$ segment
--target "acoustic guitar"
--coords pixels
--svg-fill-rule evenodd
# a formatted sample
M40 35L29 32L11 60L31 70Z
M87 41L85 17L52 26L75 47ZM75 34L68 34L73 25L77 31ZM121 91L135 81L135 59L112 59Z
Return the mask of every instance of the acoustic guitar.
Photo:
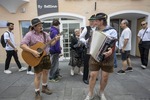
M22 57L25 62L32 67L34 67L38 65L42 59L46 54L46 51L44 50L46 47L48 45L53 41L56 39L54 37L52 40L45 44L41 42L39 42L32 46L29 47L32 49L38 51L38 52L40 56L38 57L36 57L31 53L27 51L23 50L22 53Z
M39 42L32 46L30 46L30 48L39 52L40 56L41 57L36 57L31 53L27 51L23 50L22 53L22 57L25 62L32 67L34 67L38 65L41 61L44 56L46 55L46 51L44 50L46 47L48 45L56 39L54 38L52 39L48 42L45 44L41 42ZM59 35L63 35L66 31L61 31L63 32L59 33Z

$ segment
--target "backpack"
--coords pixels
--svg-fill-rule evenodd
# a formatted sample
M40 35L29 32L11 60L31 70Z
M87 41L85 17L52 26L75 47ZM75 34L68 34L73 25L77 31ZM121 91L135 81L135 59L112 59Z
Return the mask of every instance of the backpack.
M4 37L4 33L1 37L1 44L4 49L6 47L6 43ZM9 34L9 38L10 36L9 32L5 31Z

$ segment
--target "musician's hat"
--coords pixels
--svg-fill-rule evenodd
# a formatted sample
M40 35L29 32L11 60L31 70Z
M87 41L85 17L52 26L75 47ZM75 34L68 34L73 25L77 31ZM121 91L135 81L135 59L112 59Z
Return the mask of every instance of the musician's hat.
M41 20L37 18L35 18L31 20L31 23L32 27L39 24L43 24L43 22L41 22Z
M95 20L95 14L91 16L88 20Z
M106 19L107 21L107 14L103 13L97 13L95 19L99 20L102 19Z

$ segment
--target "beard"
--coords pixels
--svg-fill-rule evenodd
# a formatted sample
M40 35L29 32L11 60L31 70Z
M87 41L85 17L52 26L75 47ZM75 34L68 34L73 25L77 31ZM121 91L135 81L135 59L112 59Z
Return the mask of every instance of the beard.
M9 28L9 30L13 30L15 28Z
M43 28L42 29L41 27L40 32L43 32Z

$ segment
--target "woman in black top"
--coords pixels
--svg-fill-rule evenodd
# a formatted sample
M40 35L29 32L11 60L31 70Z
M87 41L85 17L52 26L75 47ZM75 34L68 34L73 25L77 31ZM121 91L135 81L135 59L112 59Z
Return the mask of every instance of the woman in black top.
M71 75L74 75L74 68L77 66L79 69L79 74L83 75L82 70L81 72L81 67L83 64L83 44L79 41L80 31L79 29L75 29L74 31L76 33L74 33L72 37L71 35L71 42L70 47L71 49L70 50L71 52L69 53L71 53L69 65L72 67L71 70Z

